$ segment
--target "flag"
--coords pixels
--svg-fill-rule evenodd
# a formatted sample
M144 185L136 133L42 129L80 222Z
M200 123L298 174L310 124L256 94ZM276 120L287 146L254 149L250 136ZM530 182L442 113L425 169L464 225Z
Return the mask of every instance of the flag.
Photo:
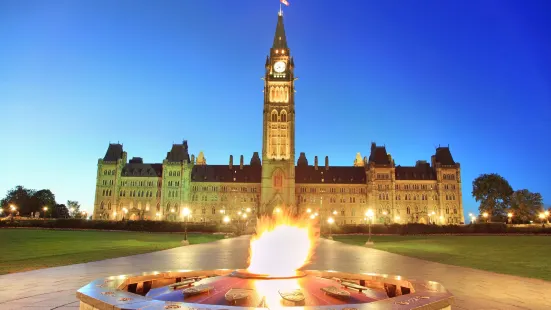
M287 6L289 6L289 2L286 0L280 0L280 2Z

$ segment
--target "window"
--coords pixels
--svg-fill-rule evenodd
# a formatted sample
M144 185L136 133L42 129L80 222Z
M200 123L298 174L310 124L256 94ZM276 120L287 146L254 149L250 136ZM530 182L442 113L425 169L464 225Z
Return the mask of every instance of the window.
M277 122L277 117L278 119L277 114L277 113L274 109L274 111L272 111L271 117L271 121L273 122Z
M216 209L214 208L212 208L212 214L215 215L216 213Z
M281 114L281 122L286 122L287 120L287 116L285 111L282 111Z

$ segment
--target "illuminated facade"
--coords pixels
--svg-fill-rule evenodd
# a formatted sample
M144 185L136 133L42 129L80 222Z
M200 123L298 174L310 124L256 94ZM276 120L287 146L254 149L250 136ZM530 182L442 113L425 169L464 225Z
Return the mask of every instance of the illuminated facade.
M143 163L141 157L128 160L121 144L110 144L104 158L99 158L93 218L98 219L140 219L182 221L184 207L192 211L189 220L195 222L214 222L221 223L224 216L236 217L238 212L250 211L249 215L270 214L280 206L292 207L295 212L317 212L322 219L333 216L337 224L366 224L365 211L372 209L375 223L421 223L458 224L464 222L461 188L460 164L455 162L448 147L437 148L430 162L420 161L409 167L396 165L386 148L372 143L369 157L362 158L358 152L352 166L330 166L327 156L323 165L319 165L316 155L313 165L309 164L304 152L295 157L295 134L294 61L287 43L283 21L283 15L279 14L273 45L265 63L262 154L254 153L246 166L242 155L235 164L231 155L227 165L208 165L203 153L190 156L187 143L174 144L162 163L152 164Z

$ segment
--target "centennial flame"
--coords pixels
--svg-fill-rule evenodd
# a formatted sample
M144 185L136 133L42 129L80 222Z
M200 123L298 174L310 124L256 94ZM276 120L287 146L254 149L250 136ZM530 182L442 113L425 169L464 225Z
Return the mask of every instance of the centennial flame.
M278 208L275 214L270 217L266 216L262 217L257 221L256 234L252 239L250 245L250 252L248 272L256 274L268 275L274 277L288 277L296 275L296 270L300 268L309 262L317 242L317 238L315 234L314 221L307 217L294 217Z

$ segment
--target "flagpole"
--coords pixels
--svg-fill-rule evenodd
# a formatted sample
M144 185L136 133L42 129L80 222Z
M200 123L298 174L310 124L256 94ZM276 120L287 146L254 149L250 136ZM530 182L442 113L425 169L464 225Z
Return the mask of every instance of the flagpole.
M279 15L282 16L282 4L280 0L280 8Z

